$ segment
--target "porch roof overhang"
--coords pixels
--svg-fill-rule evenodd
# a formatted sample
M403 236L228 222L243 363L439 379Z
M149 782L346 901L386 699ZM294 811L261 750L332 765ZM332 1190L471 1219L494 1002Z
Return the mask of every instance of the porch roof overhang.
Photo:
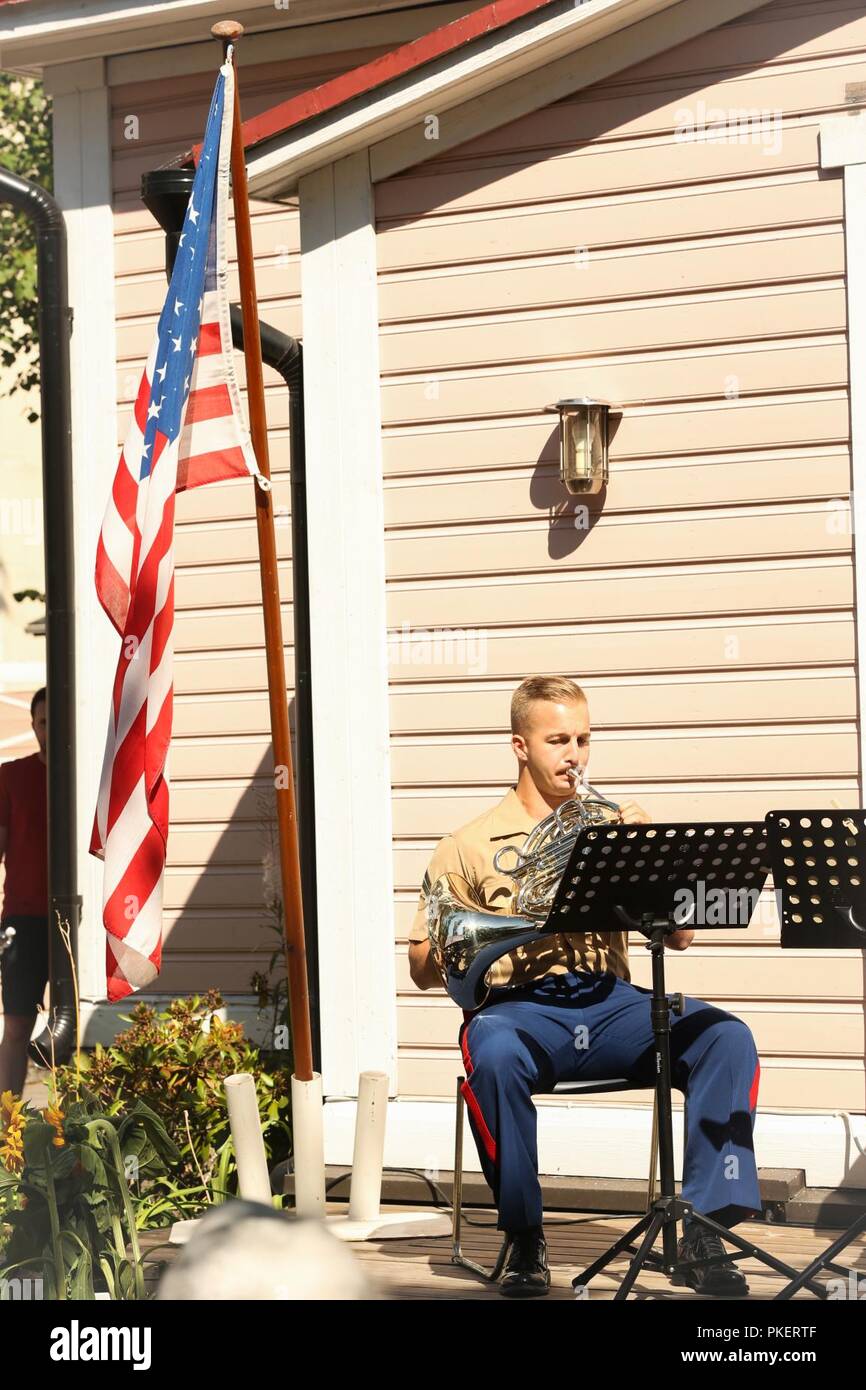
M0 0L0 67L5 70L38 74L52 65L201 43L211 50L216 68L219 49L209 33L211 24L229 15L243 22L247 34L263 34L273 30L332 23L339 20L386 14L425 4L428 0L292 0L285 9L269 0L184 0L81 0Z
M278 201L295 196L303 176L361 150L368 150L371 181L378 182L487 132L765 4L767 0L719 0L711 7L700 0L543 0L514 0L507 20L504 3L487 6L289 102L279 104L243 125L251 193L258 198ZM448 43L486 13L499 10L499 23L482 28L467 41ZM439 120L436 138L430 138L424 121L431 114ZM381 81L382 63L394 62L395 72Z

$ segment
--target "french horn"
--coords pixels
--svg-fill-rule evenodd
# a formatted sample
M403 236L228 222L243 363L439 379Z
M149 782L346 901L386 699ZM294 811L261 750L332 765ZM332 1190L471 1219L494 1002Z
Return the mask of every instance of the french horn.
M522 847L504 845L494 857L494 868L512 879L514 886L508 915L486 911L468 883L447 873L430 885L427 897L427 926L432 956L449 995L463 1009L471 1012L481 1007L489 993L488 971L498 958L547 934L545 927L558 886L578 835L589 826L621 820L620 805L603 796L584 779L581 771L571 770L576 795L566 800L533 828Z

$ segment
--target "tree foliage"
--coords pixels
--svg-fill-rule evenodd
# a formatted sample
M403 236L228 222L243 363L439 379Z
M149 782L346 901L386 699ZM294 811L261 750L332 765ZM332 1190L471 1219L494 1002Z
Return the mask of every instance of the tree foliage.
M31 390L39 384L39 366L37 324L36 244L34 227L31 219L0 202L0 360L5 380L2 394ZM40 82L0 71L0 164L20 176L30 179L51 191L52 166L50 105Z

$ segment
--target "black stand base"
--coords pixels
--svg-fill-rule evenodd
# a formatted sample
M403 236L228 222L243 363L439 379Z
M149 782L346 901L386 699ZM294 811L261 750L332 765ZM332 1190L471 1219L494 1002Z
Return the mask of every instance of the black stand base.
M866 1213L864 1213L819 1256L776 1295L774 1301L782 1301L790 1299L803 1287L808 1287L814 1291L815 1287L812 1282L813 1276L823 1271L828 1271L846 1279L854 1276L855 1288L860 1277L857 1272L834 1263L836 1256L866 1230ZM826 1290L822 1290L822 1295L826 1297Z
M665 937L676 928L670 919L657 919L653 913L644 913L640 919L633 918L620 904L614 910L626 928L640 931L647 937L652 958L653 988L651 1010L656 1066L656 1090L658 1103L661 1194L648 1213L571 1283L574 1289L582 1288L622 1252L628 1250L632 1255L627 1272L615 1296L615 1302L626 1299L643 1267L665 1272L675 1284L687 1284L686 1274L692 1269L707 1268L747 1257L759 1260L777 1273L796 1280L798 1272L756 1245L715 1222L705 1214L694 1211L691 1203L675 1196L671 1094L670 1029L671 1012L681 1013L685 1004L681 995L667 996L664 969ZM738 1254L708 1257L700 1260L679 1261L677 1254L677 1223L684 1217L737 1247ZM798 1287L807 1286L820 1298L826 1297L826 1291L812 1281L808 1270ZM652 1250L659 1235L662 1239L662 1256Z
M625 1251L633 1254L628 1269L613 1301L625 1301L643 1267L667 1274L675 1286L687 1285L686 1275L688 1271L751 1257L760 1261L779 1274L789 1276L797 1272L758 1246L715 1222L705 1215L694 1211L691 1203L675 1197L662 1196L653 1205L652 1209L590 1266L571 1282L574 1289L583 1288L612 1261ZM677 1222L687 1216L691 1225L697 1224L737 1247L737 1253L698 1260L679 1261L665 1254L659 1255L653 1249L658 1236L662 1234L663 1248L669 1249L672 1235L675 1243ZM826 1298L826 1291L811 1281L812 1267L794 1280L798 1287L808 1286L818 1297ZM642 1235L643 1239L636 1250L635 1243Z

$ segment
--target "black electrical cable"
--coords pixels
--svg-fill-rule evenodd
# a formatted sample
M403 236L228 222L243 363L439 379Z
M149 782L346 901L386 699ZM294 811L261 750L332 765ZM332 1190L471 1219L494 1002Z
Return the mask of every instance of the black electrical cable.
M412 1168L383 1167L383 1174L416 1177L425 1184L434 1197L433 1205L436 1209L453 1210L452 1203L446 1192L423 1171ZM634 1211L612 1211L607 1210L582 1217L552 1218L545 1216L544 1225L556 1227L590 1224L601 1219L634 1216ZM270 1174L272 1192L277 1196L282 1179L293 1171L290 1158L273 1167ZM334 1176L326 1181L325 1192L329 1195L335 1187L351 1177L352 1169L348 1167L345 1172ZM479 1221L463 1213L462 1223L482 1229L497 1230L495 1221Z

